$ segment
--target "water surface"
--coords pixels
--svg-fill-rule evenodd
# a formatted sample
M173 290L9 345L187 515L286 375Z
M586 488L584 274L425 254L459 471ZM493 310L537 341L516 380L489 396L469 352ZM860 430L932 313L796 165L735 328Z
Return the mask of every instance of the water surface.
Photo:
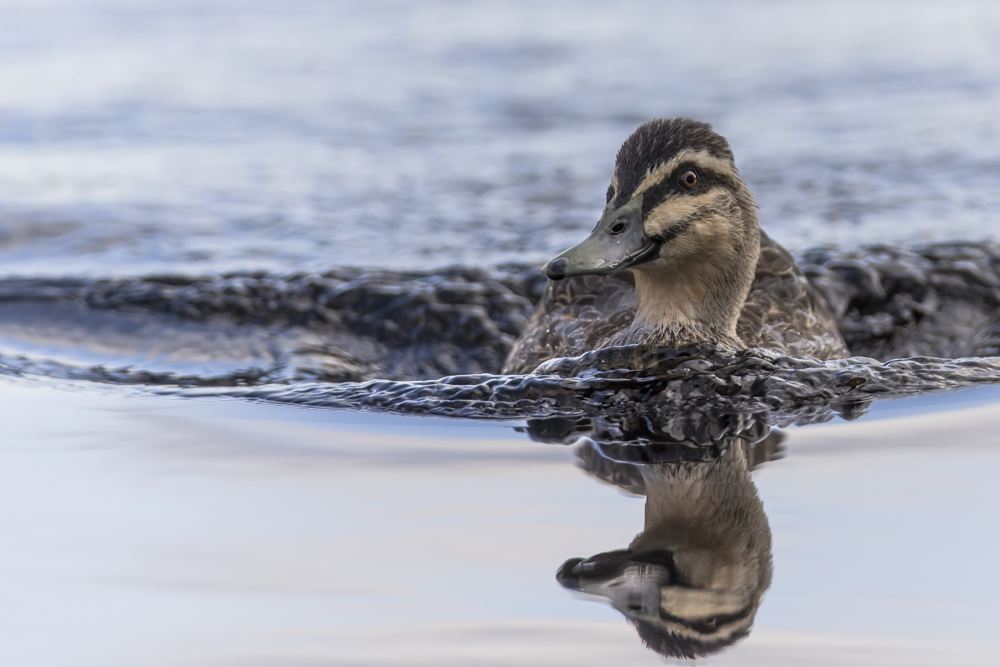
M0 216L0 264L7 275L194 273L240 270L313 271L348 265L400 269L495 265L509 261L540 263L576 240L597 219L616 149L637 124L654 117L688 115L709 121L732 142L739 166L761 205L761 220L773 237L797 251L822 243L853 246L863 242L996 238L998 114L1000 107L1000 12L991 2L930 3L712 2L694 8L673 3L623 2L611 10L598 2L420 3L230 2L133 2L126 0L6 2L0 40Z
M7 537L0 559L0 655L4 664L59 665L518 665L663 664L636 631L673 656L710 652L709 664L988 665L1000 661L991 626L1000 586L994 573L1000 323L1000 163L1000 13L993 3L711 2L423 3L0 1L0 420L0 527ZM855 358L827 364L715 349L647 350L633 369L634 350L605 351L557 362L536 376L500 376L502 362L545 287L537 266L584 235L598 217L616 149L641 121L679 114L705 119L730 140L767 232L794 252L833 308ZM694 497L711 487L718 513L741 520L713 524Z
M583 471L574 447L534 444L509 427L411 417L394 419L244 404L88 395L42 387L4 384L0 403L6 435L2 446L0 524L9 538L0 563L5 601L0 607L0 656L9 664L103 664L281 665L518 664L541 665L660 664L617 610L565 591L554 578L564 560L622 548L643 528L643 501ZM791 429L783 459L764 464L753 477L773 536L774 577L748 639L708 664L989 665L1000 656L989 613L1000 591L992 560L996 545L997 408L995 391L983 406L927 414Z

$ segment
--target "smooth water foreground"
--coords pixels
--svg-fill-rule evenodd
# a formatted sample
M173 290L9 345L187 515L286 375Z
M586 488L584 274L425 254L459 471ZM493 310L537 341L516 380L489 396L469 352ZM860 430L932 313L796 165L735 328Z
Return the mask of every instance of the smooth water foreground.
M660 2L424 3L0 1L0 531L0 663L40 665L518 665L661 664L639 636L672 656L711 653L708 664L994 665L1000 662L995 626L1000 393L1000 200L1000 12L993 3L713 2L697 7ZM498 376L502 362L545 287L537 266L584 235L598 217L616 147L643 120L673 114L707 119L730 140L767 232L791 250L832 307L855 358L822 364L755 351L614 349L556 362L536 376Z
M7 665L550 665L661 664L619 612L564 589L554 577L564 560L624 548L643 527L644 501L581 470L576 447L532 443L508 425L426 418L380 417L220 401L90 395L42 386L4 384L0 408L6 433L0 451L0 523L7 538L0 559L0 660ZM753 476L773 537L773 582L760 605L751 636L707 664L731 665L993 665L1000 659L994 610L1000 587L994 562L997 549L1000 395L990 389L955 395L890 402L859 421L790 429L783 459L764 464Z

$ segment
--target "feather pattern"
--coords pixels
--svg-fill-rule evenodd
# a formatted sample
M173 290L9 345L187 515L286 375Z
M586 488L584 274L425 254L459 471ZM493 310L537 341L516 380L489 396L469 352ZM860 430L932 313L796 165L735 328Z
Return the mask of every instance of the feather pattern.
M576 356L591 350L607 346L631 327L638 304L638 297L630 271L610 276L585 276L549 282L539 306L506 360L504 374L530 373L541 363L552 358ZM759 256L750 292L740 312L736 330L746 347L763 347L785 355L823 360L850 357L830 307L809 281L788 252L762 232ZM665 342L651 331L645 338L629 342L636 344L661 345Z

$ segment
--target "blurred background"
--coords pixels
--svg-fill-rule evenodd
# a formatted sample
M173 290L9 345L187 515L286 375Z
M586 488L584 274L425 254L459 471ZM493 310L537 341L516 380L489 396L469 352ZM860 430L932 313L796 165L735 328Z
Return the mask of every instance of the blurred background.
M635 127L649 118L686 115L709 121L731 141L739 166L761 205L761 222L770 235L795 251L819 244L997 238L993 215L1000 200L1000 6L992 2L601 2L313 1L1 0L0 36L0 274L25 276L321 270L337 266L416 268L542 261L589 230L601 209L616 149Z

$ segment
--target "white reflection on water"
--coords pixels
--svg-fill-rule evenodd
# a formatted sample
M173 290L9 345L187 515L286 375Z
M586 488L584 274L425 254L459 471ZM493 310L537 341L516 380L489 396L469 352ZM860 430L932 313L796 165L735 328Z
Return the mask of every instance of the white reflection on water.
M698 4L565 2L453 3L196 2L55 1L1 3L0 61L0 256L5 272L25 274L320 268L350 264L413 267L542 260L590 227L600 209L615 150L638 123L652 117L687 114L711 121L734 145L739 165L762 206L762 221L775 238L797 250L814 243L994 237L1000 178L1000 12L994 3L715 2Z
M6 540L0 555L0 661L4 664L182 664L535 665L660 664L615 610L571 597L555 582L554 572L566 558L626 545L643 525L643 502L597 482L573 466L573 449L528 442L512 431L484 425L481 436L443 433L436 420L392 420L385 435L371 419L320 413L253 405L85 395L6 382L0 388L0 414L5 430L0 450L0 528ZM1000 656L989 611L1000 596L993 558L999 545L993 529L1000 461L995 445L998 412L994 405L906 420L886 419L792 430L786 459L765 465L755 479L774 535L775 576L748 638L709 664L988 665Z

